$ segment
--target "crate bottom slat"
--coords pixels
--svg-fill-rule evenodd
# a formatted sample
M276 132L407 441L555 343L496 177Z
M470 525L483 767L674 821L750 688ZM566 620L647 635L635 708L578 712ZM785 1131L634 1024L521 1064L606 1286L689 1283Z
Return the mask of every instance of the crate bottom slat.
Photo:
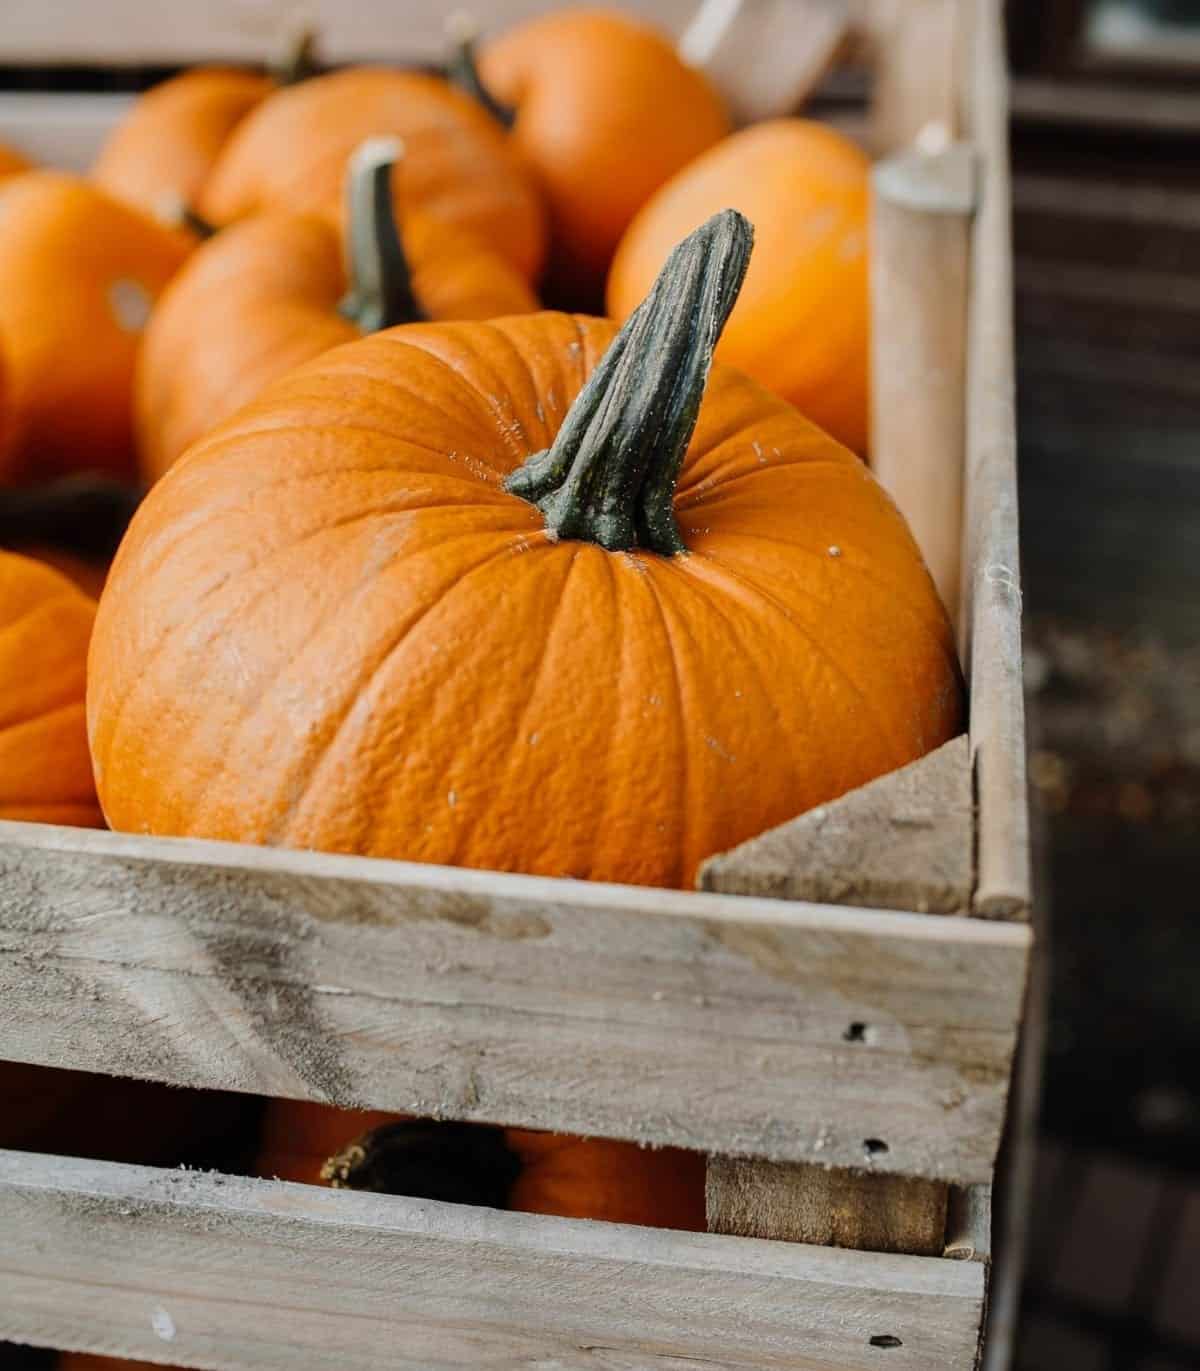
M544 1217L219 1175L0 1151L0 1338L224 1370L411 1367L426 1371L536 1367L546 1371L686 1371L788 1367L792 1371L854 1371L886 1365L889 1371L960 1371L974 1363L984 1299L985 1268L979 1263L875 1254Z

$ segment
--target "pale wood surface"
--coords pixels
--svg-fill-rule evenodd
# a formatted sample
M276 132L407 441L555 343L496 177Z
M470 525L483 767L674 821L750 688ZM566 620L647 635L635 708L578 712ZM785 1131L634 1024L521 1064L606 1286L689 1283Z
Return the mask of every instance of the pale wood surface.
M960 142L933 156L911 151L876 164L872 174L871 265L871 467L909 522L943 602L954 620L959 614L962 553L965 369L970 224L975 202L975 159L970 147Z
M873 143L883 155L911 147L916 141L945 144L959 136L963 62L964 22L966 11L975 0L868 0L867 9L876 79L872 100Z
M704 0L679 39L679 52L687 61L705 71L726 99L736 120L748 122L787 115L801 108L833 66L846 44L851 28L851 0Z
M113 65L166 64L220 59L262 64L272 60L302 26L313 25L320 34L320 52L328 61L371 60L437 61L445 54L445 20L458 10L471 9L489 33L555 7L549 0L482 0L466 7L458 0L216 0L191 5L161 0L27 0L6 4L0 31L0 63ZM673 34L681 30L695 9L697 0L631 0L622 7L653 20Z
M973 880L973 810L968 743L964 734L924 758L703 863L698 877L701 888L709 891L933 913L964 913L970 909Z
M772 1163L733 1158L710 1158L707 1169L706 1188L708 1227L711 1232L870 1251L941 1257L945 1243L948 1187L941 1182L792 1163Z
M849 1166L862 1165L867 1137L888 1144L873 1160L875 1170L966 1181L987 1180L999 1136L1030 936L1023 926L535 878L227 845L3 823L0 827L0 1056L214 1087L695 1147L707 1151Z
M552 1368L556 1371L676 1371L700 1367L713 1371L865 1371L883 1364L871 1337L899 1338L885 1354L888 1371L962 1371L972 1365L983 1296L982 1271L966 1263L859 1253L549 1218L299 1185L0 1152L0 1337L213 1368L342 1371Z
M61 94L14 92L0 92L0 140L18 149L34 161L72 171L84 171L89 168L107 135L132 104L132 96L107 94ZM3 25L0 25L0 40L2 44Z
M972 277L968 323L964 584L961 618L964 662L971 686L971 740L977 799L977 878L974 909L980 916L1012 919L1028 916L1031 894L1021 651L1021 604L1016 473L1012 271L1005 64L1000 0L973 0L968 134L981 152L980 204L972 229Z

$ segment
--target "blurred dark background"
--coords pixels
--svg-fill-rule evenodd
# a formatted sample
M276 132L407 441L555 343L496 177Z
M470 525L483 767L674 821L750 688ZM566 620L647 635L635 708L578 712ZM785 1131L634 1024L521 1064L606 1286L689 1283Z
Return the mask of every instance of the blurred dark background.
M1022 525L1034 792L1045 819L1044 881L1052 927L1052 984L1037 1183L1017 1371L1176 1371L1200 1367L1200 1122L1200 777L1200 0L1010 0Z

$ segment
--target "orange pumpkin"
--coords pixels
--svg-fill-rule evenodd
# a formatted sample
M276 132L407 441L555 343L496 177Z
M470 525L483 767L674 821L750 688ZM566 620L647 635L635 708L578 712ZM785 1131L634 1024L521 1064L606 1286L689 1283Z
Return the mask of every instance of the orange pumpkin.
M50 477L69 470L90 469L117 474L133 472L132 387L136 350L154 301L187 255L183 237L112 199L79 178L58 172L36 171L6 181L0 194L0 346L7 360L7 425L0 460L0 479Z
M905 521L860 461L783 402L732 369L716 369L704 395L711 353L749 257L749 226L732 211L716 217L674 253L648 300L618 335L609 322L551 312L484 323L407 325L336 349L286 377L200 445L149 493L130 526L102 598L90 662L88 725L105 814L116 829L240 840L559 876L689 887L701 860L922 755L960 730L963 703L949 624Z
M31 169L32 163L15 149L0 143L0 178L5 178Z
M61 574L37 561L10 552L0 552L0 819L47 822L83 826L102 826L87 748L84 711L87 651L96 606Z
M616 11L567 8L550 12L519 25L482 47L475 72L468 38L461 45L451 69L468 89L480 88L507 113L515 142L536 172L550 208L552 228L551 288L568 298L599 299L607 269L620 237L637 210L661 184L730 131L723 100L702 73L682 63L670 41L653 28Z
M289 369L360 333L422 316L429 319L483 318L537 309L537 301L526 281L511 265L465 231L418 214L405 215L402 239L394 221L389 183L399 151L391 140L369 140L352 159L349 181L349 293L339 234L325 218L268 213L225 229L203 246L169 287L148 327L139 361L134 397L142 468L152 480L162 475L187 447Z
M57 1364L58 1371L182 1371L182 1368L172 1368L165 1364L144 1362L80 1352L67 1352L60 1355Z
M242 120L277 88L269 76L232 68L204 67L187 71L157 85L140 97L107 139L93 167L90 177L110 196L157 217L172 200L191 205L204 186L224 146Z
M440 79L420 73L371 68L349 68L276 92L239 125L195 204L201 216L217 226L269 210L339 214L344 168L355 148L369 137L386 136L402 139L406 153L403 202L441 223L470 229L532 281L540 271L545 249L544 211L529 176L499 127L475 102Z
M313 1184L330 1182L336 1187L448 1200L534 1213L704 1231L704 1156L676 1149L648 1150L626 1142L580 1138L535 1131L417 1120L397 1114L358 1114L310 1103L271 1100L266 1110L262 1147L256 1169L260 1175Z
M738 367L786 399L856 453L866 453L868 423L868 158L841 133L816 122L786 119L751 126L708 151L657 192L631 224L617 252L608 283L608 311L618 320L626 318L637 306L676 241L721 208L733 205L757 225L758 243L746 285L718 348L718 359Z

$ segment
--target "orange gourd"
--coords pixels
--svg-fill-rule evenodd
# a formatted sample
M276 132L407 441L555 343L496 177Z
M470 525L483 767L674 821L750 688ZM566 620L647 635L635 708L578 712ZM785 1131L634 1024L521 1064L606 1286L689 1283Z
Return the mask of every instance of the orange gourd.
M549 205L553 235L550 287L566 299L599 299L608 265L623 231L639 208L661 184L729 132L729 118L721 98L703 73L684 64L669 40L653 28L617 11L567 8L535 17L482 46L475 71L468 39L461 44L450 69L468 89L481 89L512 126L512 137L537 174Z
M498 125L470 98L434 76L375 68L349 68L278 91L254 110L236 129L195 203L201 216L217 226L270 210L339 214L344 167L356 147L369 137L399 137L405 148L404 204L439 222L472 231L532 281L540 271L545 249L544 210L529 175Z
M336 1187L479 1204L525 1212L703 1231L704 1227L704 1156L674 1148L651 1150L626 1142L581 1138L529 1130L417 1120L397 1114L354 1113L312 1103L270 1101L264 1119L263 1142L256 1168L260 1175L312 1184L331 1183Z
M961 688L947 619L905 521L862 464L792 408L736 371L708 365L749 256L749 226L725 212L680 245L647 300L619 334L609 322L551 312L484 323L407 325L336 349L285 378L192 451L144 500L120 549L100 606L89 668L89 733L106 817L120 830L230 839L541 874L689 887L701 860L930 751L961 729Z
M138 443L144 473L153 480L162 475L187 447L289 369L360 333L414 319L485 318L537 309L537 300L521 273L465 230L408 213L398 234L389 187L398 153L391 140L369 140L352 159L348 190L349 284L339 234L330 221L313 215L265 214L227 228L201 247L166 292L146 332L134 388Z
M93 827L102 826L87 748L84 708L87 651L95 610L94 603L57 571L32 559L9 552L0 552L0 819L46 822Z
M153 303L188 253L182 235L113 200L80 178L57 172L35 171L7 180L0 191L0 347L7 361L6 422L0 461L0 480L47 478L66 471L90 469L117 474L133 472L132 387L136 350Z
M15 149L0 143L0 180L31 169L32 163Z
M266 75L227 67L201 67L182 73L157 85L140 97L106 141L91 171L92 180L112 197L157 217L173 201L190 205L200 193L226 143L242 120L277 88L274 81Z
M637 215L619 246L608 281L608 312L620 321L635 309L676 241L725 205L739 209L756 224L758 242L744 290L718 347L717 358L741 369L797 406L803 413L857 453L865 454L868 434L868 161L864 153L840 133L820 123L789 118L751 126L712 148L659 190Z

